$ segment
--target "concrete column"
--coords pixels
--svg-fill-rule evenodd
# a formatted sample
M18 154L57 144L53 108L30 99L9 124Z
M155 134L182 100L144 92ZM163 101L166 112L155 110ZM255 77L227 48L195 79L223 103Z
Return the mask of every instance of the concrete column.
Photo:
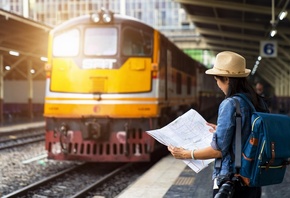
M28 69L27 73L28 87L28 117L32 119L33 119L33 80L31 70L33 69L32 66L32 62L30 61L28 61Z
M0 55L0 122L3 122L4 120L4 107L3 109L4 103L4 70L3 55Z

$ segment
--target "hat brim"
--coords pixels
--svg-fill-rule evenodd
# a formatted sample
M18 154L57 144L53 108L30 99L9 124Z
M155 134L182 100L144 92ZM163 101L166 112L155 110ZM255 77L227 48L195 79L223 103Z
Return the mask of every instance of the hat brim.
M214 68L210 69L209 69L205 71L206 74L211 75L221 76L228 77L246 77L250 74L251 70L249 69L245 69L245 72L243 73L230 73L223 71L218 70Z

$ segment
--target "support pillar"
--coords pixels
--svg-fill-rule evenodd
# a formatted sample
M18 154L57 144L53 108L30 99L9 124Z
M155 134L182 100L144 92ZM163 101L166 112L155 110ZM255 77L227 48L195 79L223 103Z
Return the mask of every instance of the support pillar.
M28 117L31 119L33 119L34 115L33 117L33 80L31 70L33 69L32 66L32 62L30 61L28 61L28 69L27 73L28 85Z
M0 55L0 122L2 123L4 120L4 70L3 55Z

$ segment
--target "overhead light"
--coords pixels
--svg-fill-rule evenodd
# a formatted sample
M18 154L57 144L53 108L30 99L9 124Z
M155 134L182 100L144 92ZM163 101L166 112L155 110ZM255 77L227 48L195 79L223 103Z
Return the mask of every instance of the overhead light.
M40 60L45 62L49 59L47 57L40 57Z
M282 11L278 14L280 15L278 16L280 20L282 20L287 16L288 12L286 11Z
M258 68L258 66L259 65L255 64L251 72L251 76L252 74L253 76Z
M19 52L13 51L9 51L9 54L15 56L19 56Z
M11 68L11 67L7 65L6 67L5 65L5 70L9 71Z
M276 29L272 29L270 33L270 36L273 37L277 34L277 30Z
M257 70L261 60L262 60L262 57L260 56L258 56L257 61L256 61L254 66L251 72L251 75L254 75L256 71Z

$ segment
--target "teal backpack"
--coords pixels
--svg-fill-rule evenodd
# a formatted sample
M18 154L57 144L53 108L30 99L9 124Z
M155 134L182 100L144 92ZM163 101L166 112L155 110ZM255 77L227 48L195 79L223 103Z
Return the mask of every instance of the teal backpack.
M239 94L238 96L245 100L251 107L254 113L252 114L251 121L252 126L251 133L246 143L245 143L241 149L241 119L240 106L238 100L235 98L236 106L236 138L235 161L236 175L242 178L244 184L251 187L257 187L281 183L282 182L286 171L286 167L290 164L290 117L286 115L278 114L257 112L249 99L245 95ZM236 154L241 152L241 155Z

